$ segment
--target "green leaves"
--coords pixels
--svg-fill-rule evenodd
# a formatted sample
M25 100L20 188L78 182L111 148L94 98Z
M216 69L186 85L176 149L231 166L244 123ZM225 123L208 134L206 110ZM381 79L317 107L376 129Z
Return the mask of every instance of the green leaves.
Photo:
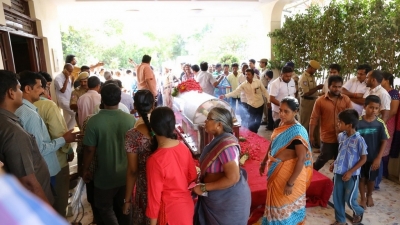
M271 68L277 68L285 62L289 61L293 61L300 70L304 70L307 60L314 59L320 62L323 68L327 68L331 63L339 63L342 67L342 75L348 77L355 72L357 65L365 63L369 63L374 68L387 70L399 77L400 67L399 63L400 47L400 30L398 24L400 24L400 0L391 0L387 1L379 0L365 0L337 1L333 0L329 5L323 8L313 5L303 14L298 14L291 17L287 18L282 28L271 33L268 35L276 41L273 47L273 52L275 59L271 64ZM320 77L325 74L319 74Z

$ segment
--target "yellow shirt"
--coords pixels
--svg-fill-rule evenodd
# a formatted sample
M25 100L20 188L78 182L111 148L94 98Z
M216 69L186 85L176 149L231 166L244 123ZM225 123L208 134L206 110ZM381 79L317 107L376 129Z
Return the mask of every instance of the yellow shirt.
M38 113L43 120L48 130L51 139L53 140L63 136L68 130L66 123L58 107L53 101L43 98L40 100L35 102L34 104L38 109ZM67 155L71 149L72 154L72 148L70 148L70 144L66 144L56 151L57 158L59 162L61 168L68 166Z
M304 96L304 94L310 91L310 89L314 88L318 85L316 85L315 77L310 75L310 74L305 71L300 77L298 84L299 90L299 94L300 96ZM309 97L316 97L318 96L318 92L315 92L314 94Z
M230 73L227 77L228 82L230 83L231 89L232 91L236 90L239 85L239 78L240 74L238 73L236 77L233 73ZM239 94L235 96L232 97L235 98L240 98L240 94Z

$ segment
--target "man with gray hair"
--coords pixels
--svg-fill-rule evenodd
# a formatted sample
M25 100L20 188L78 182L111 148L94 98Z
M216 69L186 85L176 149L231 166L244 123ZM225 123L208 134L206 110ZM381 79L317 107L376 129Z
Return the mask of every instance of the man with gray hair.
M105 71L104 74L104 78L106 81L114 79L112 77L112 75L110 71L109 71Z

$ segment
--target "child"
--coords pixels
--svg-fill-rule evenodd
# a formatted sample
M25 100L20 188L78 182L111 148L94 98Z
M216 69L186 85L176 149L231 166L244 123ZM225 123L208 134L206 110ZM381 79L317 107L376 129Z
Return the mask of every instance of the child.
M345 208L345 202L353 211L353 224L360 224L363 217L364 210L357 202L357 195L358 193L357 188L359 181L360 167L366 162L367 156L367 146L363 138L355 129L358 122L358 114L356 110L352 109L347 109L338 114L339 120L338 129L341 133L338 134L339 149L337 159L330 165L330 171L334 173L334 186L333 197L336 222L331 225L346 225Z
M380 104L381 102L379 97L375 95L369 95L365 100L364 108L365 112L365 115L361 117L358 126L358 131L364 139L368 147L368 154L366 163L362 166L361 171L361 176L359 188L361 196L361 200L360 205L365 209L366 206L370 207L374 206L374 204L372 196L372 192L374 189L375 180L378 175L382 156L386 145L387 140L389 136L386 126L384 121L376 116L379 114Z

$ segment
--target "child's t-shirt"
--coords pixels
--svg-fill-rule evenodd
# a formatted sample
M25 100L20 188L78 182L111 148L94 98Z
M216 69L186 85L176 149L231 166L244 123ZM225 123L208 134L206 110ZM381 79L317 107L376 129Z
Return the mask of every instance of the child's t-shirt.
M339 151L338 155L334 163L334 173L343 175L352 168L353 168L355 164L359 161L361 156L368 154L367 149L367 145L364 140L364 138L357 132L349 137L346 132L342 132L338 134ZM360 167L351 175L360 175Z
M388 133L388 131L385 124L383 120L377 117L376 119L370 122L367 122L364 118L364 116L361 116L357 127L358 129L357 130L364 139L367 145L368 156L367 157L367 162L372 162L377 156L378 155L382 140L386 140L390 137Z

